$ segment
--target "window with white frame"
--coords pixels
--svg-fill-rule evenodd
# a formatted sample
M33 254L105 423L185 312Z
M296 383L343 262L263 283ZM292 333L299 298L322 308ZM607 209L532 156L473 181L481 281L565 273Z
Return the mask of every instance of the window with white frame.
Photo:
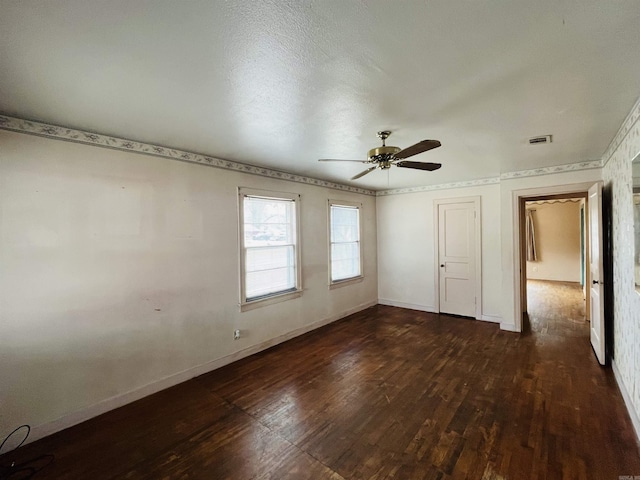
M240 188L239 193L241 260L241 305L245 305L279 296L300 292L300 250L298 245L299 205L299 195Z
M329 200L330 253L330 280L331 284L362 277L362 252L360 214L362 205L357 203L334 201Z

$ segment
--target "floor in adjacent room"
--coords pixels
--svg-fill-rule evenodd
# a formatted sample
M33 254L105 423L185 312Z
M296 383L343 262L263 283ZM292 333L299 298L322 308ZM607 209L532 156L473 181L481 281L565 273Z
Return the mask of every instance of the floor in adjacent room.
M554 308L552 299L565 294L551 293L544 284L530 294L531 331L522 335L499 330L496 324L379 305L231 365L139 401L32 444L0 458L0 466L15 458L20 462L45 453L53 453L56 460L33 478L104 479L111 478L188 479L483 479L616 479L622 475L640 475L640 455L632 426L611 370L598 366L588 342L588 323L572 313L573 307Z
M585 304L583 288L579 283L561 282L528 279L527 284L527 308L531 329L538 333L582 338L585 342L589 343L589 324L585 316Z

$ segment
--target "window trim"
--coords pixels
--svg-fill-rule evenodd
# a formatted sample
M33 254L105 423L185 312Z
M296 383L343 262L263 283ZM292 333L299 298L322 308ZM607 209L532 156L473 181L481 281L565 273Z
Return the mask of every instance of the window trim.
M296 298L302 296L301 253L300 216L301 198L300 194L243 187L238 187L238 205L239 273L240 311L242 312ZM276 200L289 200L294 202L294 219L295 224L294 233L295 237L294 246L295 276L295 288L269 294L247 300L246 293L245 246L244 235L244 201L245 197L257 197Z
M364 279L364 271L363 224L362 218L363 214L363 204L359 202L341 200L329 199L327 211L328 219L327 229L328 235L328 284L330 290L336 288L362 282ZM332 263L331 220L331 206L340 206L344 207L357 208L358 212L359 247L360 274L356 276L337 280L332 280Z

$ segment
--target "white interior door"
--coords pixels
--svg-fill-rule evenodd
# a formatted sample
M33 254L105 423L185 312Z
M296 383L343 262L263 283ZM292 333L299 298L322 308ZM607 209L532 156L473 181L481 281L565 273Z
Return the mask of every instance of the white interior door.
M476 313L476 260L476 239L476 211L474 202L438 204L438 255L439 277L439 312L475 317Z
M588 200L589 220L588 224L589 236L589 276L590 282L589 286L590 306L590 340L596 356L600 364L605 365L605 336L604 323L603 272L602 236L603 232L602 223L602 183L596 183L589 189Z

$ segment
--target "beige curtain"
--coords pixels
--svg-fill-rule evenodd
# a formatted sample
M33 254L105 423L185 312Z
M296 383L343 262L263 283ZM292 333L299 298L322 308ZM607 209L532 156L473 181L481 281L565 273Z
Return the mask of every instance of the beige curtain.
M533 216L533 210L527 210L526 213L526 260L532 262L537 261L537 256L534 225Z

